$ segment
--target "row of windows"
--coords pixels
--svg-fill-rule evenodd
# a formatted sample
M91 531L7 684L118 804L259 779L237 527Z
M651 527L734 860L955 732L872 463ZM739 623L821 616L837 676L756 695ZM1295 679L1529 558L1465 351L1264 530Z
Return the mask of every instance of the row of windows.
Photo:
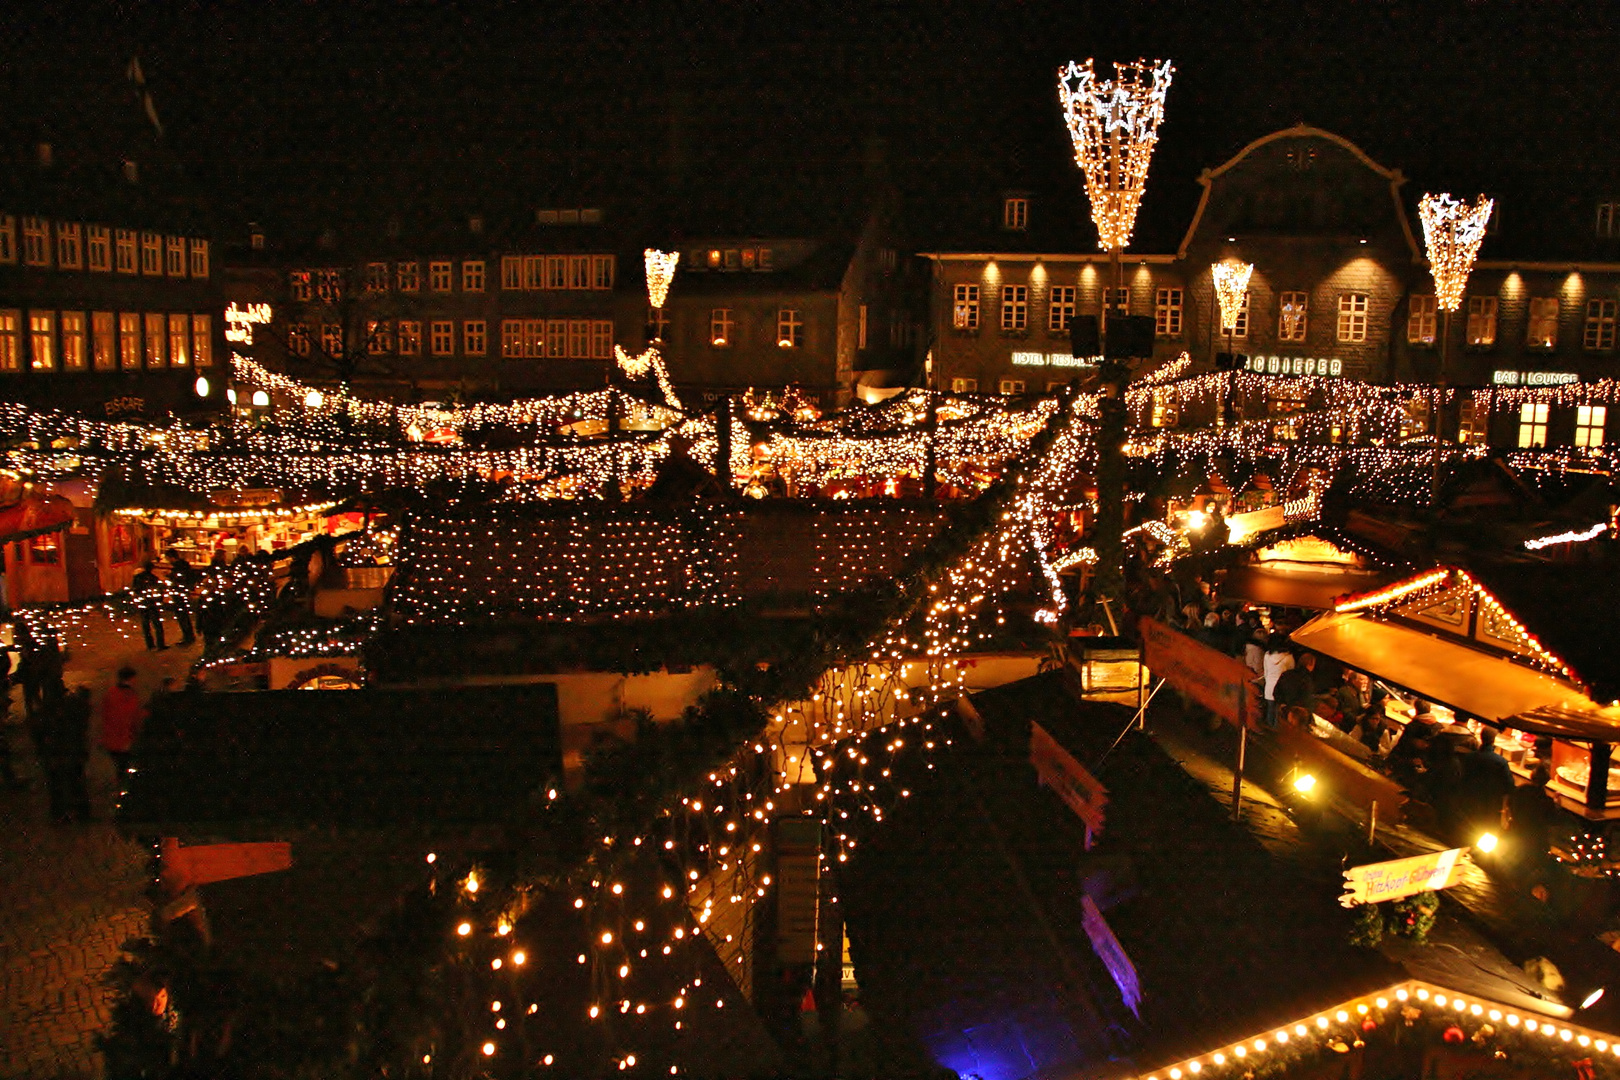
M614 283L616 258L612 255L526 255L522 256L501 256L501 285L503 290L612 290Z
M39 371L102 371L205 367L213 366L212 318L207 314L114 312L50 311L29 310L26 314L19 310L0 310L0 372Z
M423 322L415 320L401 320L397 322L367 322L364 350L372 354L397 353L401 355L420 355L423 341ZM322 323L317 326L294 322L287 326L288 349L294 355L309 356L317 339L321 350L327 356L342 356L345 351L344 331L342 323ZM457 323L452 320L429 320L427 341L430 354L436 356L456 355ZM461 354L468 356L482 356L487 354L487 322L480 320L464 320L460 324Z
M686 265L688 269L695 270L711 269L716 270L751 270L768 271L774 269L774 257L772 249L767 247L727 248L697 249L689 252Z
M776 344L782 348L797 348L803 346L805 339L805 323L800 309L778 309L776 321ZM710 313L709 339L711 346L718 348L732 347L737 342L737 324L734 310L729 308L713 308ZM653 331L652 340L660 340L667 331L668 322L661 312L653 311L649 321L649 330Z
M1181 288L1160 288L1155 291L1154 309L1155 331L1159 337L1179 337L1183 331L1184 295ZM1368 301L1366 294L1347 294L1339 299L1337 340L1348 343L1366 341ZM1307 323L1307 294L1291 290L1280 295L1278 335L1280 341L1304 341ZM1015 334L1029 329L1029 287L1022 285L1005 285L1001 288L1000 329ZM1075 314L1077 286L1052 286L1048 291L1047 329L1053 333L1066 333ZM953 324L959 330L975 332L980 326L980 285L960 283L954 287ZM1249 323L1249 294L1243 294L1232 336L1246 339ZM1109 289L1110 311L1128 314L1129 298L1127 288Z
M1616 299L1595 298L1586 301L1581 346L1588 351L1602 351L1614 348L1617 310ZM1553 349L1557 345L1561 303L1557 297L1534 297L1529 300L1525 344L1533 348ZM1466 310L1465 341L1471 347L1488 347L1497 341L1499 303L1495 296L1473 296L1467 298ZM1407 335L1408 343L1433 345L1437 339L1438 309L1436 296L1411 296Z
M997 385L997 392L1003 395L1025 394L1027 385L1025 380L1011 379L1000 379ZM978 393L978 382L977 378L955 377L951 379L951 393ZM1063 388L1067 384L1061 381L1047 381L1045 389L1049 393Z
M501 256L501 289L506 290L611 290L615 282L616 257L611 255L529 256ZM422 292L424 284L430 293L454 292L456 266L454 260L429 260L424 278L421 261L367 262L364 274L364 291L369 294ZM289 290L293 301L308 302L317 298L326 303L338 303L344 294L344 272L341 268L298 269L289 273ZM486 288L486 261L469 259L460 263L460 289L467 293L483 293Z
M412 261L393 264L386 262L373 262L366 264L365 291L369 293L381 293L389 291L391 283L401 292L418 292L422 282L419 262ZM440 293L453 292L454 264L453 260L433 260L428 263L427 285L430 291ZM486 263L482 260L464 260L461 264L461 288L463 292L484 293ZM301 281L294 279L294 298L308 300L308 277ZM304 295L297 295L302 288Z
M502 321L502 356L509 358L548 358L611 359L613 355L613 323L609 320L563 320L513 319Z
M210 272L209 245L208 240L76 222L54 222L42 217L23 217L20 250L18 243L18 224L15 215L0 213L0 264L16 264L19 259L28 266L160 277L208 279Z

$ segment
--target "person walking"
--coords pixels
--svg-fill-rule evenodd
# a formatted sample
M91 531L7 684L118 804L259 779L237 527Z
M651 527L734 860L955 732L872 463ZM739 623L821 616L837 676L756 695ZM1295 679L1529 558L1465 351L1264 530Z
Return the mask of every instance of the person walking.
M1275 693L1278 681L1282 674L1294 667L1294 659L1288 648L1288 638L1281 633L1273 632L1268 638L1262 660L1262 687L1264 702L1264 724L1267 729L1275 731L1278 725L1278 704Z
M130 585L131 598L141 613L142 629L148 651L160 651L167 648L162 618L164 583L155 573L155 561L149 558L143 564L142 570L134 575Z
M50 702L45 708L44 735L41 756L47 779L51 818L58 825L89 821L91 817L85 775L89 752L90 701L88 687L81 687L69 692L64 688L49 695Z
M116 684L108 690L102 704L102 745L114 762L116 790L122 791L134 746L146 717L146 711L133 684L137 672L131 667L125 666L118 671Z
M181 646L186 647L196 641L192 613L199 576L197 572L178 550L172 548L168 554L170 570L168 577L168 589L178 625L182 635Z

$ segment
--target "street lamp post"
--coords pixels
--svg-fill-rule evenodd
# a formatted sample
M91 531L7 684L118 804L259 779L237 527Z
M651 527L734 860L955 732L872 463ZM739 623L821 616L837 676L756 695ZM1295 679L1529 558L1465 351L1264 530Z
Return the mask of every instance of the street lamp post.
M1483 195L1472 205L1444 194L1425 194L1420 201L1419 210L1430 268L1436 289L1437 305L1441 313L1438 390L1435 403L1433 429L1436 445L1431 484L1433 501L1438 502L1441 473L1440 444L1443 429L1441 420L1446 394L1447 361L1451 316L1460 306L1467 282L1482 243L1494 203Z

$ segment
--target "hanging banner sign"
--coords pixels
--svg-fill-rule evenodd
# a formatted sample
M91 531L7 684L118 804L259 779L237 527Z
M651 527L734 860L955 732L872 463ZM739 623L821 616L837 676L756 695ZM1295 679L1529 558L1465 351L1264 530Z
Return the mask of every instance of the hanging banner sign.
M1104 822L1104 807L1108 801L1106 790L1071 754L1037 723L1031 723L1030 760L1036 771L1039 783L1050 788L1085 823L1087 830L1086 845L1089 850L1096 834L1101 832Z
M1260 714L1258 686L1252 681L1256 676L1242 661L1203 644L1157 620L1143 617L1140 624L1144 650L1144 662L1150 671L1203 706L1234 725L1246 725L1251 729L1257 729Z
M1356 867L1344 872L1345 884L1349 891L1339 898L1344 907L1399 899L1427 891L1444 889L1456 883L1466 868L1472 865L1466 848L1455 848L1419 856Z

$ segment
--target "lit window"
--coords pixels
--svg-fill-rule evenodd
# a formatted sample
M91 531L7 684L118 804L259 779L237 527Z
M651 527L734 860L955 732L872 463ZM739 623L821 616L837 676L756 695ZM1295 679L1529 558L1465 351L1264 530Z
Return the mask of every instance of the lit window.
M207 279L210 273L209 241L205 239L190 239L190 276L195 279Z
M453 274L451 261L445 260L443 261L432 261L429 265L429 286L431 291L443 293L451 291Z
M541 319L525 319L520 322L519 356L530 358L542 358L546 356L545 339L546 321Z
M167 320L163 314L147 313L144 317L145 352L144 357L146 368L150 370L160 369L167 366Z
M507 358L521 358L524 354L524 324L522 320L512 319L502 320L501 355Z
M591 321L582 319L568 320L568 357L575 359L590 359L591 341Z
M568 257L569 275L569 288L575 290L583 290L591 288L590 256L578 255Z
M213 366L213 344L211 330L211 317L205 313L191 316L193 355L194 364L199 369Z
M568 320L547 320L545 334L545 356L553 358L563 358L567 355L568 335Z
M1027 230L1028 199L1020 197L1009 197L1004 200L1003 221L1004 228L1011 230Z
M385 262L369 262L366 267L365 292L373 294L388 292L391 277L389 264Z
M1050 289L1048 330L1054 333L1067 333L1075 313L1076 301L1076 286L1054 286Z
M1368 296L1364 294L1347 294L1340 297L1339 301L1337 335L1338 341L1345 343L1360 343L1366 341L1368 317Z
M541 290L544 286L544 257L537 255L523 257L523 284L525 289L534 290Z
M1597 203L1595 234L1598 238L1613 239L1620 235L1620 203L1612 202Z
M321 328L321 348L327 356L335 358L342 357L345 351L343 329L341 324L333 323L322 323Z
M190 366L190 352L191 344L189 315L184 314L170 314L168 318L169 338L169 355L171 367L180 368Z
M115 246L115 270L119 273L132 275L137 273L137 235L134 230L117 228L114 232Z
M1004 395L1021 394L1025 392L1025 383L1023 380L1001 379L998 385L999 393Z
M977 379L971 378L956 377L951 380L951 388L953 393L976 393L978 389Z
M1470 346L1483 347L1494 345L1496 337L1498 301L1496 297L1488 296L1470 296L1467 301L1466 343Z
M295 355L305 357L310 356L312 342L309 324L299 323L291 323L288 327L288 346L289 352Z
M592 272L592 288L599 290L611 290L614 284L615 272L615 257L611 255L592 256L591 264Z
M741 260L742 268L746 270L751 270L757 268L757 249L753 248L746 248L741 250Z
M418 292L420 285L420 277L419 264L413 260L408 262L401 262L396 265L396 280L397 288L402 292Z
M0 310L0 371L9 372L18 372L21 368L21 319L20 312L16 310Z
M1303 342L1306 336L1308 313L1308 294L1302 291L1289 291L1281 294L1280 298L1278 332L1278 340L1285 342Z
M116 370L117 361L116 321L113 312L95 312L92 316L93 365L95 370L100 371Z
M1587 303L1583 342L1583 348L1593 351L1613 349L1615 341L1616 301L1612 299L1592 299Z
M1559 299L1555 297L1538 297L1530 299L1526 343L1531 347L1551 349L1556 347L1560 306Z
M1000 315L1003 332L1020 332L1027 328L1028 287L1023 285L1004 285L1002 289Z
M500 261L502 289L508 291L523 289L523 259L519 256L502 256Z
M1459 417L1458 443L1465 445L1482 445L1486 442L1487 430L1488 410L1477 405L1475 400L1471 397L1466 397L1460 402Z
M165 238L165 274L170 277L181 278L185 277L187 273L187 265L185 237L170 236Z
M88 269L97 272L110 272L112 268L112 252L111 231L107 226L89 225L87 229L88 241ZM11 261L1 258L0 261Z
M1518 448L1545 448L1549 405L1545 403L1526 403L1521 406L1519 423Z
M1173 392L1162 390L1155 390L1153 394L1153 404L1151 418L1151 426L1161 428L1176 426L1179 420L1179 401Z
M161 235L153 232L142 232L141 237L140 270L144 276L159 276L163 274L162 241Z
M141 349L142 333L142 317L136 313L120 313L118 320L119 330L119 365L124 370L139 370L142 365Z
M402 320L398 322L397 339L398 353L403 356L415 356L421 352L422 324L417 320Z
M468 320L463 323L463 347L465 355L472 356L483 356L486 351L486 322L482 320Z
M717 249L710 249L706 256L706 263L709 268L714 269L721 267L722 257L722 252Z
M24 239L24 262L30 266L50 266L50 243L49 224L46 219L37 217L25 217L23 225Z
M57 224L57 265L64 269L81 269L83 264L82 241L82 226L78 223L64 223Z
M777 343L780 348L795 348L803 345L803 324L801 313L795 309L780 309L778 313Z
M454 323L448 320L432 320L430 326L430 348L433 355L440 356L452 355L454 350Z
M1409 301L1408 343L1432 345L1437 339L1437 297L1433 295L1412 295Z
M953 326L958 330L975 331L979 328L979 313L980 291L978 284L957 284L954 288Z
M710 337L711 345L718 347L726 347L732 344L735 328L732 309L726 308L711 309Z
M485 262L481 260L467 260L462 263L462 291L482 293L485 287Z
M13 214L0 214L0 263L13 264L17 261L17 243L16 220Z
M649 308L647 319L647 339L651 342L660 342L664 341L669 331L670 321L665 309Z
M568 259L563 256L546 256L546 271L545 288L553 290L560 290L568 288Z
M317 275L316 293L320 300L327 304L336 304L342 299L342 276L340 270L332 268L320 270Z
M1577 417L1575 437L1575 447L1585 449L1595 449L1602 446L1605 440L1606 406L1579 405L1577 409Z
M591 358L596 359L613 359L613 324L611 320L593 320L591 326Z
M1183 307L1183 291L1178 288L1160 288L1155 291L1155 335L1162 337L1174 337L1182 334Z
M62 312L60 316L62 366L65 371L84 371L88 361L88 335L85 315L81 312Z
M366 320L365 325L365 350L370 355L382 355L391 352L391 325L386 321Z
M312 299L312 279L311 272L307 270L296 270L289 273L289 287L291 298L295 301L307 302Z

